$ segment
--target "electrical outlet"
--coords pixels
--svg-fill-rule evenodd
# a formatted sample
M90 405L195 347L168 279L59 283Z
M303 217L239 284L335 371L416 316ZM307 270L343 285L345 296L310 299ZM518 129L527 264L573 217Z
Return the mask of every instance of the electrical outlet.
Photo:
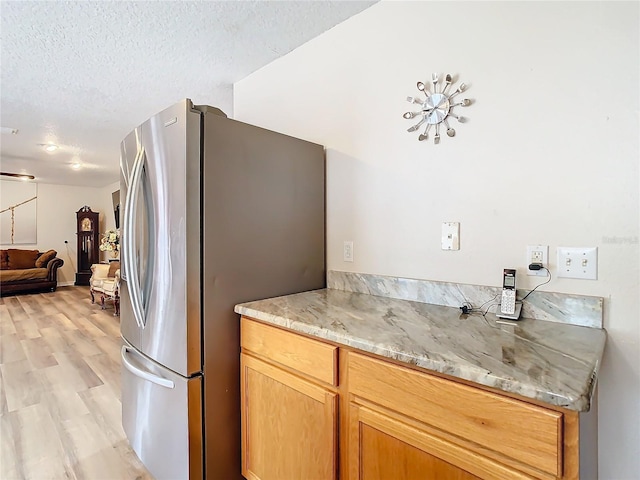
M540 270L529 270L528 266L532 263L540 263L544 267L548 269L549 268L548 261L548 245L537 245L535 246L527 246L526 271L528 276L540 276L544 277L548 276L548 272L544 269Z
M343 248L343 261L348 262L353 262L353 241L344 241Z

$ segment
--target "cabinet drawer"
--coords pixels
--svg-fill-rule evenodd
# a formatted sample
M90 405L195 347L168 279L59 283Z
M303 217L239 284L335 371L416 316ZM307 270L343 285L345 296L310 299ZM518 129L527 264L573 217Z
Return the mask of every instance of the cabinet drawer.
M337 365L338 351L337 347L290 332L254 321L242 316L241 323L241 345L243 349L258 354L284 366L291 368L330 385L337 385Z
M562 476L562 413L515 400L472 387L351 352L348 359L348 382L350 392L395 411L509 457L554 476Z

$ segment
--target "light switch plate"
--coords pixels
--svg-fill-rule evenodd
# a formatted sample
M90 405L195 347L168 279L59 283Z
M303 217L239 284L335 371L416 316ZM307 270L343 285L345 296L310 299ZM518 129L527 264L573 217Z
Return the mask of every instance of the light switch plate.
M584 248L572 247L558 247L557 251L558 273L558 277L597 280L597 247L588 247Z
M444 222L442 225L442 250L459 250L459 222Z

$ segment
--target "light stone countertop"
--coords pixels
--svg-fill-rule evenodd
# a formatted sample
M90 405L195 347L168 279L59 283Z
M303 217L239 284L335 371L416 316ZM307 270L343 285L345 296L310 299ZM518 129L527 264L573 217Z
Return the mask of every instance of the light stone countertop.
M265 322L441 373L576 411L588 411L605 345L606 330L538 320L523 319L512 325L497 324L495 315L462 315L457 308L330 289L324 289L240 304L235 307L236 312Z

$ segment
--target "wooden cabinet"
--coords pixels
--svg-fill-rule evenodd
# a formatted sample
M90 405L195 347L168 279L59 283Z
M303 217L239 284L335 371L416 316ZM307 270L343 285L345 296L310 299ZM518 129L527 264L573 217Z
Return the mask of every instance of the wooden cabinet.
M457 466L467 455L451 458L445 453L453 453L434 442L434 438L422 431L390 417L376 410L353 404L351 411L353 438L351 459L352 473L348 478L409 480L424 478L456 480L474 480L480 478ZM445 461L441 457L448 458L450 462Z
M386 478L375 474L377 468L369 462L373 452L382 453L388 451L384 458L407 459L402 466L406 478L417 478L426 465L433 465L434 473L443 469L455 471L451 478L512 479L550 479L563 478L563 413L517 400L495 393L397 365L354 352L349 352L348 376L350 399L350 440L349 463L350 479L366 480ZM371 434L370 429L378 430Z
M461 480L578 479L578 414L513 398L498 392L402 365L348 348L331 344L244 318L242 324L243 474L250 479L313 479L334 478L337 470L343 480L393 480L434 479Z
M242 441L242 473L247 479L274 480L296 479L331 480L337 477L337 451L338 394L331 385L335 383L335 370L336 348L243 319L241 331L243 351L241 355Z

